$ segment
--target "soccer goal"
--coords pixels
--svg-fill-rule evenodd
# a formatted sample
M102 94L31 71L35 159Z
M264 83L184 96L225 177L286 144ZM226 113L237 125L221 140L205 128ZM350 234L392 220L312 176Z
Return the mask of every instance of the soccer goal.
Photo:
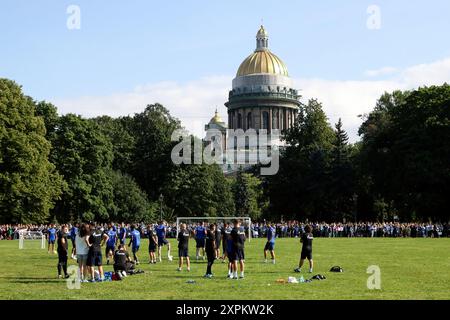
M38 248L40 244L40 249L45 249L46 247L46 238L44 234L42 232L38 231L31 231L24 229L18 231L19 237L19 249L24 249L25 247L30 248Z
M210 221L218 222L222 221L223 222L227 222L232 223L233 220L241 220L243 226L248 228L248 240L251 241L252 235L252 222L250 217L177 217L176 224L177 232L177 236L180 230L180 224L184 222L188 224L192 222L197 222L201 221L206 222L212 222Z

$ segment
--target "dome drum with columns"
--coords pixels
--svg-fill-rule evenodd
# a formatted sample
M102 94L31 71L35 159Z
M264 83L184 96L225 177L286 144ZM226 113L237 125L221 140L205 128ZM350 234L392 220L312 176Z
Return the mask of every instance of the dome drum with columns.
M228 109L228 128L233 129L241 129L245 130L250 129L266 129L270 132L273 128L282 130L290 128L293 124L298 112L300 104L297 90L293 89L293 85L292 80L289 76L288 71L283 61L274 54L268 48L268 34L262 25L256 36L257 44L256 50L241 63L236 76L232 83L232 89L229 93L229 98L225 105Z

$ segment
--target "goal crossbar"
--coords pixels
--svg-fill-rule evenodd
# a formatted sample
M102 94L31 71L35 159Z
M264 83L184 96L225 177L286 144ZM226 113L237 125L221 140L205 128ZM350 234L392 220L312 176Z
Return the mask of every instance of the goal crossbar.
M180 221L185 220L204 220L202 221L209 220L239 220L248 221L248 238L250 242L251 240L251 230L252 222L250 217L177 217L176 224L177 232L177 236L180 231Z

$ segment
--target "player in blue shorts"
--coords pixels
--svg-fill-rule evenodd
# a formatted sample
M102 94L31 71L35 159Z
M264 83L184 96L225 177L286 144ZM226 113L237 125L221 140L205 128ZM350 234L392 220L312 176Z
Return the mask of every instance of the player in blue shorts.
M189 245L190 232L187 230L186 223L185 225L184 223L180 225L180 231L177 236L178 244L179 266L177 270L182 271L183 260L186 259L187 272L188 271L190 271L190 260L188 251Z
M147 226L146 235L149 241L149 248L148 246L149 254L149 264L153 264L156 263L156 258L155 251L157 250L158 244L158 240L156 235L154 231L153 230L153 226L150 224Z
M167 245L168 251L168 261L172 261L173 258L170 253L171 247L169 242L166 238L167 229L164 221L159 221L159 223L157 227L156 228L156 232L158 240L158 253L159 261L162 262L161 251L162 246Z
M113 258L117 241L117 232L115 229L114 224L110 223L108 231L106 233L108 236L108 241L106 242L106 246L105 255L107 259L107 265L109 265L110 259L111 258Z
M239 263L241 273L240 278L243 279L244 277L245 259L244 248L244 244L246 239L245 232L244 228L241 227L241 222L238 220L234 220L233 223L234 227L231 232L232 244L232 249L229 255L229 258L232 263L233 274L232 279L238 279L237 267L238 261Z
M72 244L71 258L75 260L77 259L75 253L75 239L78 232L79 225L77 222L75 225L74 224L70 230L70 232L69 236L71 240Z
M55 247L56 235L57 231L54 225L52 224L48 230L48 253L56 253Z
M126 245L126 242L127 230L124 223L122 222L120 227L119 229L118 236L119 244Z
M226 222L224 230L224 245L225 243L224 252L224 262L225 260L225 256L228 257L228 276L226 277L231 278L233 275L233 270L232 266L233 262L232 252L233 248L233 240L231 236L232 227L227 224Z
M205 259L205 243L207 231L205 227L203 222L199 222L197 227L196 227L194 231L196 243L196 260L198 260L200 256L199 254L201 248L202 252L202 256L203 260Z
M139 263L139 261L137 255L138 250L139 252L140 242L140 237L141 239L140 231L133 225L132 224L130 234L131 238L130 241L129 246L131 246L134 261L137 266Z
M276 235L276 231L274 226L270 224L268 224L267 233L267 240L266 244L264 248L264 262L267 263L267 251L269 251L271 255L272 263L275 264L275 254L274 250Z

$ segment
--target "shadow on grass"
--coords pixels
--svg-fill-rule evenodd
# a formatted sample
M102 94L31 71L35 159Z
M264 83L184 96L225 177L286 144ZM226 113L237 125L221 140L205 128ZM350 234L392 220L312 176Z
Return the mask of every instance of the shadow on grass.
M45 277L28 277L8 276L0 276L0 279L5 279L8 281L6 282L15 283L22 283L26 284L37 283L52 283L61 282L64 280L60 279Z
M9 281L9 283L26 284L42 284L57 283L61 283L61 280L59 279L55 279L39 280L35 280L29 279L31 280L21 279L17 279L14 281Z

